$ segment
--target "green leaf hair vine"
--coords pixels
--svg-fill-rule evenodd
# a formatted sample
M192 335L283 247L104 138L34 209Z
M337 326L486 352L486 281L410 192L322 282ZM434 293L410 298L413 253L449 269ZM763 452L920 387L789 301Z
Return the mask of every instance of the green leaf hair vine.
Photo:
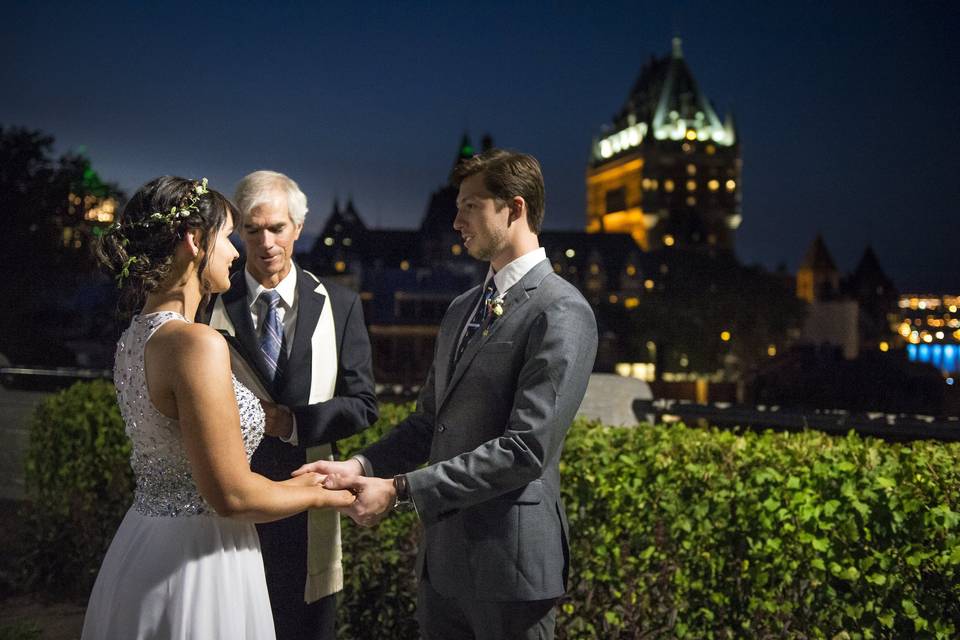
M120 232L122 227L131 228L147 228L166 227L170 229L175 229L192 214L199 211L199 202L201 197L209 193L207 178L201 178L193 187L181 206L172 206L168 212L153 212L143 220L122 225L117 221L105 229L96 228L93 233L99 237L103 237ZM136 255L131 255L125 261L116 277L117 287L122 288L124 281L130 277L130 267L140 260ZM124 246L128 245L129 241L125 236L120 243Z

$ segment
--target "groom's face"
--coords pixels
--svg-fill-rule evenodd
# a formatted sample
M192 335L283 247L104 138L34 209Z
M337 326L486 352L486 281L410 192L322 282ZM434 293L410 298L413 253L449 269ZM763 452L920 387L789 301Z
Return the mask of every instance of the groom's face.
M509 209L506 204L498 200L486 189L482 172L466 178L461 182L457 202L458 211L452 227L460 234L469 255L479 260L490 261L494 260L498 254L502 253L508 243L508 235Z

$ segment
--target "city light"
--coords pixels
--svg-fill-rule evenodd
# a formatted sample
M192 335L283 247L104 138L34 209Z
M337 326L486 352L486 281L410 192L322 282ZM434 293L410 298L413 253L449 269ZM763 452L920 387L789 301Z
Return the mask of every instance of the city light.
M888 352L890 347L888 342L884 341L883 341L879 343L879 348L881 352Z
M567 258L571 258L575 257L575 250L571 248L565 251L565 255Z
M346 266L345 262L341 260L342 261L337 261L334 266L336 271L341 273L345 271L346 267Z
M667 246L673 246L675 243L674 236L668 234L664 236L664 244Z
M722 341L726 342L731 340L731 336L730 332L725 330L721 332L720 336Z
M769 345L767 349L767 352L768 356L772 357L776 356L777 351L775 345Z

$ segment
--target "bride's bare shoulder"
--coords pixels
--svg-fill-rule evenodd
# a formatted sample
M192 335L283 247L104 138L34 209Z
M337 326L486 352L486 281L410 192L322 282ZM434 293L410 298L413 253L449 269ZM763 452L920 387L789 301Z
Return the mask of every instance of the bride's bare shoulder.
M165 355L176 363L189 366L207 366L211 364L229 361L229 351L225 339L215 330L204 324L198 323L174 323L170 322L157 331L156 338L155 350Z

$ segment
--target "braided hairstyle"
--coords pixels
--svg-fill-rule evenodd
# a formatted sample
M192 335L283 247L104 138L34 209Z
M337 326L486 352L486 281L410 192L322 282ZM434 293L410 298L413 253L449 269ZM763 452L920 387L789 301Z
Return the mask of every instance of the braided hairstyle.
M199 265L198 274L203 292L208 293L208 285L204 278L207 257L212 249L218 232L226 220L228 212L238 221L240 216L233 204L217 191L200 187L200 182L179 177L163 176L144 184L127 203L115 224L101 236L95 248L96 255L103 266L116 277L121 292L120 309L126 316L141 309L148 295L157 289L170 275L177 244L184 238L188 230L200 230L200 242L206 245L207 250Z

